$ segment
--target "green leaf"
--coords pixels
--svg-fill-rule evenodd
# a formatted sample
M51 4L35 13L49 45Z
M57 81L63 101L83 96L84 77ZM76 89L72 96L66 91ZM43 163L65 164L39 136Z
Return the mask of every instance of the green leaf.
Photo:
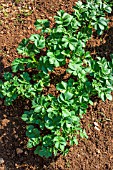
M29 39L29 40L34 42L35 46L40 49L44 48L45 46L45 38L44 37L39 35L40 34L32 34Z
M4 75L4 79L8 81L10 81L11 77L12 79L12 74L9 72L5 72Z
M71 92L67 92L63 95L65 95L65 99L68 100L70 100L73 96L75 94L69 93Z
M102 30L104 30L104 26L100 23L99 25L98 23L99 28Z
M65 92L67 88L67 83L62 81L62 82L56 85L56 89L60 91Z
M36 127L35 129L33 125L28 125L27 128L26 135L30 138L38 138L40 136L40 132Z
M29 74L26 72L25 72L20 76L28 82L32 79L30 78Z
M34 110L34 112L38 113L42 110L42 106L37 106Z
M48 157L52 156L52 153L51 148L47 148L42 146L41 148L41 146L37 146L36 151L35 149L34 154L38 154L39 156L48 158Z
M33 142L29 139L28 144L27 142L27 147L30 148L34 147L33 146Z
M32 34L29 39L31 41L35 41L33 42L38 41L39 41L40 37L40 35L38 34Z
M40 20L42 19L37 19L35 23L34 22L34 26L35 26L37 30L42 29L49 28L50 24L48 20L46 19Z
M80 133L80 137L82 138L86 137L84 138L88 138L87 134L86 134L85 130L81 130Z
M69 46L70 50L73 51L75 50L75 46L74 45L70 43Z
M55 146L58 150L60 144L58 143L60 142L55 142Z
M62 116L65 117L69 117L70 115L70 111L64 108L62 108Z
M54 121L52 119L48 118L46 118L45 121L46 122L45 125L46 128L51 130L54 129Z
M105 101L105 95L102 91L100 94L101 99L104 101Z
M99 22L101 25L106 26L107 26L108 20L106 18L102 17L100 17Z
M63 153L65 146L64 145L60 145L60 148Z
M29 41L29 39L23 39L19 45L17 49L18 53L21 54L26 55L26 46L28 45Z
M78 141L76 137L73 137L73 140L74 144L78 145Z
M4 103L6 106L12 105L13 100L12 100L11 96L10 98L8 97L6 97Z
M108 6L106 6L105 10L107 13L111 13L112 12L112 8Z
M23 114L21 118L22 118L23 121L27 121L28 119L28 115L27 114Z
M112 101L112 95L110 94L105 94L107 99L111 101Z

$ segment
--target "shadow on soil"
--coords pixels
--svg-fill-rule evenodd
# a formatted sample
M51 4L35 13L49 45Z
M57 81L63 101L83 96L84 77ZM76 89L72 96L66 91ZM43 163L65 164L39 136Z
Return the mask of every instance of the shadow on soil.
M22 99L18 99L14 102L12 106L5 106L4 103L3 99L0 99L0 158L3 158L4 160L6 169L11 170L20 169L18 170L31 169L37 169L41 170L46 168L52 161L52 159L48 159L42 158L36 155L34 155L33 150L28 150L26 146L27 144L27 138L25 134L26 130L26 124L21 120L21 116L23 113L25 109L25 106L28 110L30 108L30 104L28 100L23 101ZM4 68L4 64L2 62L3 57L0 57L0 79L3 79L3 72L7 71L6 72L11 70L11 68L10 67ZM1 169L1 164L0 167Z
M3 72L4 66L2 62L3 57L0 56L0 80L2 78L2 74Z
M0 157L4 159L6 168L13 170L18 169L21 170L22 170L25 168L34 169L32 168L41 170L47 167L52 161L52 159L48 159L42 158L36 155L34 155L33 150L28 150L26 146L27 144L27 139L25 134L26 130L26 124L21 120L21 116L24 111L24 107L28 105L26 105L27 102L19 99L14 102L13 106L3 106L5 105L0 106L0 117L1 130L0 134L1 138L0 143Z
M113 27L111 27L111 28L104 32L104 34L97 39L100 39L101 42L99 43L103 45L96 46L98 45L87 47L86 49L91 52L93 53L94 52L96 53L92 55L93 57L100 56L100 57L104 57L109 60L110 60L110 54L113 54ZM103 43L103 39L105 36L105 41L107 42ZM97 36L98 35L95 36L94 34L95 39Z

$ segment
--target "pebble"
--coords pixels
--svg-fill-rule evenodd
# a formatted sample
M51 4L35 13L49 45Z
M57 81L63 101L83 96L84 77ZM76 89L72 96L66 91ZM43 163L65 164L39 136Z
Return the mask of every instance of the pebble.
M28 152L27 151L23 152L26 154L24 155L28 155Z
M100 129L96 126L93 128L98 131L100 131Z
M15 163L15 166L18 170L18 165L19 164Z
M19 148L17 148L16 151L17 154L19 154L23 153L23 150Z
M97 153L100 154L102 152L98 149L97 148Z
M0 167L0 170L6 170L6 168L4 167Z
M93 103L94 109L96 107L98 103L96 101Z
M105 112L104 108L99 109L101 110L101 112L105 113Z
M0 165L4 163L4 159L2 158L0 158Z
M29 110L29 106L26 105L24 109L27 110Z
M96 122L94 122L94 125L97 127L99 127L99 124Z
M95 127L94 128L95 130L100 131L99 124L96 122L94 122Z
M43 168L46 169L48 167L45 165L43 165Z
M13 136L17 139L18 137L18 135Z

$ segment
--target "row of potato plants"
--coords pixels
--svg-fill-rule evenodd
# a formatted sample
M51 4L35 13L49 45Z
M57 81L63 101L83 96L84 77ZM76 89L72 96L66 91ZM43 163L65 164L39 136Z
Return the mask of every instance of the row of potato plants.
M111 61L108 61L104 58L97 57L94 60L90 53L91 52L85 50L86 44L91 37L94 30L100 35L102 34L104 30L108 29L108 24L109 20L105 17L106 13L111 13L112 9L111 8L112 4L108 0L103 2L102 0L88 0L85 4L80 1L77 2L72 15L62 10L58 11L55 17L55 25L51 28L48 19L41 20L39 18L34 24L37 30L41 30L39 34L33 34L27 39L23 39L17 49L19 54L27 56L23 58L17 58L11 63L12 72L4 72L4 81L0 80L0 97L5 99L5 105L12 105L14 100L21 96L24 99L29 99L32 104L30 110L25 110L22 116L23 121L25 121L27 125L26 130L26 134L28 138L27 148L35 148L34 153L42 156L49 157L53 155L55 156L59 153L67 154L70 145L78 144L77 138L80 134L81 137L88 137L84 129L81 128L80 120L87 109L89 104L93 104L92 97L96 95L104 101L106 98L112 100L111 92L113 89L113 65L112 54L111 57ZM66 66L66 62L67 58L69 62L65 72L70 74L68 80L55 83L57 93L59 94L56 96L48 93L46 96L44 93L44 88L50 87L51 81L51 75L55 70L56 67ZM46 54L42 55L42 50L46 50Z

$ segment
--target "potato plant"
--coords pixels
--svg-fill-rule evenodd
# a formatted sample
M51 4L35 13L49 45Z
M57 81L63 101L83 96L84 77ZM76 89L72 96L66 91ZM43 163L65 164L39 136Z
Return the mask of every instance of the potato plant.
M32 105L30 110L25 110L22 116L22 120L26 122L27 125L26 130L26 134L29 139L27 146L29 148L35 148L34 154L47 157L55 156L59 153L67 154L70 145L78 144L77 138L79 134L82 137L88 137L84 129L82 129L80 122L81 117L87 110L89 104L93 104L92 99L93 96L98 95L104 102L106 98L112 100L111 92L113 89L113 60L111 54L111 61L108 61L104 58L98 57L94 60L88 51L85 50L87 41L92 37L93 30L97 31L98 36L102 34L104 30L108 28L108 19L105 18L105 13L111 13L111 8L108 1L94 0L90 1L88 0L85 4L80 1L77 2L73 13L69 14L62 10L58 11L55 17L55 26L51 29L49 21L45 19L43 20L38 19L34 24L37 30L41 30L39 34L33 34L27 39L23 39L17 49L18 53L27 57L21 58L16 58L12 63L12 73L8 72L4 73L4 80L0 82L0 97L5 99L5 105L10 105L20 96L24 99L28 99L31 101ZM66 61L68 58L68 65L66 68L66 73L69 73L69 77L67 81L56 82L55 86L58 93L57 97L51 94L44 94L44 88L50 87L51 81L51 75L55 70L56 67L61 67L66 65ZM45 55L41 55L44 48L46 51Z

